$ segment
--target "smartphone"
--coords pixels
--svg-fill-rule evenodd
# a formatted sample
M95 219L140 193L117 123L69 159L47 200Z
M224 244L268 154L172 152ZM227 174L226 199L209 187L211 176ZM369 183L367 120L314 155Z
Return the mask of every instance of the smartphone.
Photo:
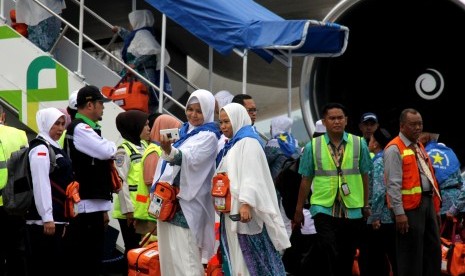
M241 218L240 214L231 214L233 215L229 215L229 218L233 221L240 221L241 219Z
M171 128L173 129L164 129L160 130L160 135L164 135L165 134L169 140L178 140L179 138L179 129L175 128Z

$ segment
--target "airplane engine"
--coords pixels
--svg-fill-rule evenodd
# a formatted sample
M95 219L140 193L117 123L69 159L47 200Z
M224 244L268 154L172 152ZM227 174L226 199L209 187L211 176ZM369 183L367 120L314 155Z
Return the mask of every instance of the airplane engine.
M465 93L465 41L463 37L465 33L465 1L452 0L354 0L340 2L327 16L325 20L338 23L350 29L348 45L345 53L339 57L321 58L306 57L303 64L301 83L301 105L307 130L312 134L314 122L319 118L321 107L328 102L339 102L347 107L349 119L347 130L353 133L360 134L358 127L360 116L365 112L374 112L378 115L380 126L389 130L392 135L397 135L399 130L399 116L402 109L410 107L417 109L423 115L424 131L440 133L439 140L454 149L462 164L465 165L465 145L461 130L465 125L465 102L461 93Z

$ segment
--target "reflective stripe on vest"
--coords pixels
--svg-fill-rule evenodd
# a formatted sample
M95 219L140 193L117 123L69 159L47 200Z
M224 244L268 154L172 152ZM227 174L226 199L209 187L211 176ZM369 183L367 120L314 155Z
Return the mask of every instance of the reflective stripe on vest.
M137 204L135 205L134 218L144 220L156 221L155 219L149 216L147 211L150 203L150 186L145 185L143 174L143 169L145 160L148 155L155 153L159 156L161 156L162 151L160 146L154 143L150 143L146 148L142 156L141 164L142 168L140 175L140 181L138 186L138 190L136 198Z
M135 210L138 204L141 204L137 201L138 189L139 185L145 185L143 181L140 177L142 173L142 156L139 152L137 148L131 143L125 140L120 146L124 149L126 153L130 158L131 161L130 166L126 180L130 194L130 198ZM120 202L119 197L115 195L114 200L114 209L112 214L113 218L123 219L127 217L121 213Z
M341 167L345 180L349 187L350 191L350 195L344 196L341 190L342 180L338 173L335 163L332 157L324 136L320 136L312 139L313 160L315 165L315 176L313 179L313 191L310 200L312 204L328 207L332 207L339 191L342 200L347 208L361 208L364 204L364 188L362 178L360 172L359 165L361 146L361 138L352 134L348 134L348 140L345 146L344 156L342 156Z

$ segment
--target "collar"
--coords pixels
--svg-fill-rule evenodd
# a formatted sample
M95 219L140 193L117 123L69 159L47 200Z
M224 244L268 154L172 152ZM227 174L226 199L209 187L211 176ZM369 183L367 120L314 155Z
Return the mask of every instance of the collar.
M415 145L416 143L415 141L411 141L401 132L400 131L399 136L400 138L403 143L408 147Z
M344 131L343 135L342 140L343 141L347 143L348 139L348 133ZM327 145L328 144L330 143L330 139L328 134L326 133L324 134Z
M77 119L81 119L87 124L93 128L91 129L99 129L102 127L84 115L80 113L77 113L75 117Z

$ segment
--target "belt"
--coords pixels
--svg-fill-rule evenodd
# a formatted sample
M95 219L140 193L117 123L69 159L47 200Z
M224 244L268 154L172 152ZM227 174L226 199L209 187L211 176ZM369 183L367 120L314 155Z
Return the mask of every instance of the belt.
M433 191L423 191L422 194L422 196L432 197L433 195Z

